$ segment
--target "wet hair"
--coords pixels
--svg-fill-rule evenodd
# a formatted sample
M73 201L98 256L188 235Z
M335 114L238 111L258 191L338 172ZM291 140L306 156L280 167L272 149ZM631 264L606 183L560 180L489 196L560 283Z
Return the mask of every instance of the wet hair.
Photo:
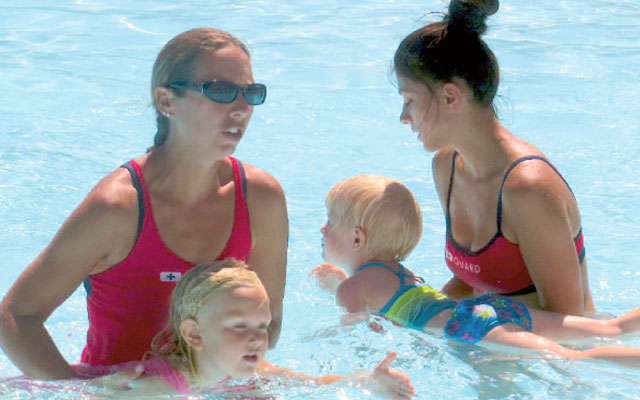
M180 326L183 321L190 318L195 318L202 305L206 303L214 295L222 290L243 287L263 286L256 273L250 270L244 262L234 259L221 260L199 264L185 273L172 292L170 303L169 319L164 329L153 338L151 345L151 355L164 358L175 363L182 361L187 362L191 373L194 378L198 379L198 370L191 346L185 341L180 331Z
M422 233L422 215L417 201L410 190L402 183L394 179L382 176L360 175L342 181L333 186L326 197L326 203L329 213L336 218L336 223L351 227L359 227L365 231L366 243L369 258L401 261L407 257L419 241Z
M196 28L180 34L171 39L161 50L154 63L151 81L151 90L152 104L156 111L157 131L154 140L154 146L161 146L166 140L169 134L169 119L160 113L157 107L155 92L156 88L172 82L185 81L191 82L195 76L197 61L200 55L206 52L215 51L228 46L237 46L249 56L249 51L246 45L230 33L222 30L211 28ZM178 96L183 96L184 90L174 90Z
M426 85L429 90L433 93L433 85L451 82L455 78L462 79L470 89L476 102L483 106L492 106L499 82L499 70L496 57L481 37L487 31L486 18L497 11L499 6L498 0L452 0L442 21L431 23L409 34L399 45L394 55L393 68L398 77L415 81Z

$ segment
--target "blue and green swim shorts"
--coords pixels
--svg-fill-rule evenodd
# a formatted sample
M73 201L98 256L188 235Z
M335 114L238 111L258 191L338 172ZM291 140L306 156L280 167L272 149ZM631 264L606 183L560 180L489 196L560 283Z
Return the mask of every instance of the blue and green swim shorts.
M504 324L513 323L518 325L527 331L531 331L532 322L530 314L527 308L523 303L504 297L498 296L492 293L488 293L480 296L460 301L454 309L448 322L445 328L445 336L450 339L470 343L476 343L484 338L489 331L496 327Z

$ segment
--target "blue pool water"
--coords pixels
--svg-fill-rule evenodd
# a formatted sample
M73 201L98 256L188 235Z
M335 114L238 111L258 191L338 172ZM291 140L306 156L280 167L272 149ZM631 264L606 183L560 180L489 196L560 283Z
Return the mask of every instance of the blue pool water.
M160 47L173 35L196 26L214 26L230 31L250 45L256 79L269 85L268 103L256 109L248 132L235 155L265 169L279 179L287 194L291 228L283 333L277 349L268 353L268 361L312 374L347 373L354 367L370 368L391 349L400 352L396 366L410 375L420 398L490 399L623 399L640 398L640 372L603 363L548 360L450 343L441 338L388 326L383 335L359 326L341 328L335 301L307 278L309 270L321 261L319 228L325 219L323 197L334 182L359 173L390 175L405 182L419 198L424 215L424 238L406 263L438 288L450 277L443 262L444 222L431 179L430 158L407 127L397 123L402 101L390 78L390 61L399 40L421 24L434 20L447 3L440 0L369 0L239 1L3 0L0 9L0 240L0 293L2 297L21 271L45 247L59 226L99 179L120 164L143 153L153 140L154 126L148 91L151 66ZM501 65L502 80L497 107L501 121L514 132L538 145L557 165L571 185L581 206L592 290L599 311L616 315L640 304L640 263L634 255L640 238L640 44L640 4L635 0L513 0L504 1L486 37ZM83 288L79 290L48 319L47 326L68 361L79 359L87 324ZM63 383L52 386L35 385L19 391L0 384L0 398L79 398L92 388ZM350 399L368 396L360 388L274 388L278 398ZM0 376L17 375L18 371L0 351ZM625 345L640 346L639 337L622 340Z

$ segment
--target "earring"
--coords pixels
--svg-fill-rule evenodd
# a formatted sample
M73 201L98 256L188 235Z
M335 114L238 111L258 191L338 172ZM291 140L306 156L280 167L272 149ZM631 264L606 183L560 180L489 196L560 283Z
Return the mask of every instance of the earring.
M162 113L165 117L169 118L171 115L171 113L166 111Z

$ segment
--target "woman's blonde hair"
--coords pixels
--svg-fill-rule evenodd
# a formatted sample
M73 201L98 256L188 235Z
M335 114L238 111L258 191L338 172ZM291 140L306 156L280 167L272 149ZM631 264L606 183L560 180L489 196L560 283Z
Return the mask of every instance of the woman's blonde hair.
M180 81L192 82L196 73L196 62L203 53L217 50L229 46L235 46L241 49L249 56L249 51L246 45L233 35L223 30L212 28L196 28L177 35L166 44L159 53L154 63L151 81L151 90L152 104L156 111L157 131L154 140L154 146L161 146L169 136L169 119L160 112L157 108L155 93L157 87ZM183 90L175 89L176 94L181 97Z
M380 176L360 175L339 182L330 190L326 197L326 203L329 213L336 218L336 223L361 228L365 232L368 256L372 258L402 261L407 257L419 241L422 233L422 216L418 203L410 190L404 184L394 179Z
M198 371L191 346L185 341L180 332L180 326L183 321L190 318L195 318L200 308L215 294L223 290L247 286L258 286L263 287L261 282L255 272L251 271L244 262L234 259L209 262L200 264L189 270L180 280L173 291L170 302L169 319L164 329L153 338L151 346L151 354L176 362L183 361L188 363L192 376L197 379Z

